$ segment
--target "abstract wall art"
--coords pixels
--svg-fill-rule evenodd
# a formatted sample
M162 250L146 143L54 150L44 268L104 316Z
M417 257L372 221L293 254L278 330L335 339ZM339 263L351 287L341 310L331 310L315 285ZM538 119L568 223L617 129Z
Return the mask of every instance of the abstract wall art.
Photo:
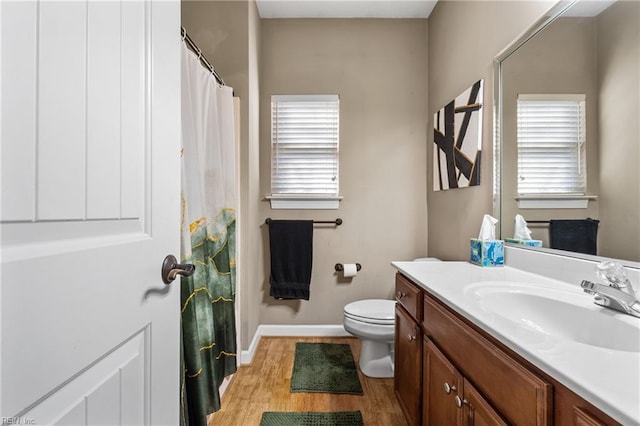
M434 114L434 126L433 187L436 191L480 185L480 175L482 132L483 80L479 80L448 104Z

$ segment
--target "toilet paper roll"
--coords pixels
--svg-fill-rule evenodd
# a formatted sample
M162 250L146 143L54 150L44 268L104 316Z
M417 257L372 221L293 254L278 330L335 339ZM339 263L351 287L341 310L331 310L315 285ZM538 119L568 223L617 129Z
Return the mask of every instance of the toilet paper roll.
M346 263L342 266L344 267L343 272L344 277L353 277L357 275L357 267L355 263Z

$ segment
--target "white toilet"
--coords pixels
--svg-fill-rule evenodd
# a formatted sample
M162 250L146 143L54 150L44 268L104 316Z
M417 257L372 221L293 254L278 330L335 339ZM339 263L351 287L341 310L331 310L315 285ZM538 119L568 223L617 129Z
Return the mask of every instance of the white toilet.
M382 378L389 378L394 376L394 345L395 323L395 300L369 299L349 303L344 308L343 324L346 331L362 340L359 364L361 370L367 377ZM441 260L431 257L414 259L418 262L436 262Z
M367 377L382 378L388 378L393 377L394 358L395 306L395 300L369 299L349 303L344 308L343 324L346 331L362 340L359 364L361 370Z

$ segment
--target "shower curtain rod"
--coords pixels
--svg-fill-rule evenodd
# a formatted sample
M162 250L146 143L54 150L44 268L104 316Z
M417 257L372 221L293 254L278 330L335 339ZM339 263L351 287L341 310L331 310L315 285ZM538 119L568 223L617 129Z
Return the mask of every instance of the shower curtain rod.
M189 36L186 31L185 27L181 27L181 32L182 40L187 42L187 45L197 54L200 61L213 75L216 80L221 84L226 86L226 84L222 78L215 70L212 64L206 59L201 50Z

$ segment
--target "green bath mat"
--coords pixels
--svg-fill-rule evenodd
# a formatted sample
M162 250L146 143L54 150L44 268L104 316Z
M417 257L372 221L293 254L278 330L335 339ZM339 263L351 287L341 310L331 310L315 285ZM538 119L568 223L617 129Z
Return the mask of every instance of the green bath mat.
M295 352L293 371L290 388L291 392L320 392L363 395L363 391L358 376L353 356L349 344L319 343L297 342Z
M346 411L344 412L264 412L262 418L260 426L363 426L362 416L360 411Z

